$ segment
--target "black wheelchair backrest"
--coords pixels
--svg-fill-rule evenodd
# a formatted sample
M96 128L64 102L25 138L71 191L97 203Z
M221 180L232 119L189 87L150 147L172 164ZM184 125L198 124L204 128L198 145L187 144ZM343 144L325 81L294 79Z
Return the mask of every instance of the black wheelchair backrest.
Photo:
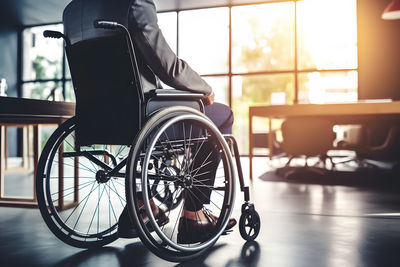
M128 16L131 0L73 0L65 9L63 13L64 34L69 38L72 45L82 41L115 35L115 31L95 28L93 22L99 19L107 21L114 21L126 27L128 26Z
M72 76L77 100L76 104L77 128L77 140L80 145L91 144L95 143L102 144L130 144L135 136L141 123L141 106L138 89L135 85L134 78L134 69L130 60L128 47L125 37L120 35L85 41L67 47L67 54Z
M78 145L105 144L131 144L141 125L142 111L141 95L143 95L142 88L136 83L137 72L136 63L132 58L132 48L129 40L124 32L120 30L111 30L95 28L94 21L100 18L115 21L126 25L129 0L100 1L96 0L73 0L64 11L63 19L65 35L71 43L66 46L66 50L77 101L76 111L77 123L76 137Z
M66 51L76 96L76 141L78 145L106 144L123 145L130 145L144 123L150 115L162 108L172 106L186 106L203 111L203 105L200 99L205 96L201 94L195 94L177 90L152 90L145 95L141 83L140 73L131 34L128 30L128 16L131 0L74 0L65 8L63 16L64 34L48 31L44 33L45 36L55 38L64 38L66 42Z

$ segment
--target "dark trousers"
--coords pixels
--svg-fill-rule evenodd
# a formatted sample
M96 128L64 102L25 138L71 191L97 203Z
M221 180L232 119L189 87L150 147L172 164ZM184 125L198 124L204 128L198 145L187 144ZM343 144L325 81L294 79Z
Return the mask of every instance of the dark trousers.
M220 162L220 156L216 153L215 143L211 141L204 143L201 147L197 147L192 153L193 157L193 170L192 174L195 185L187 192L185 192L185 204L184 206L185 210L194 211L200 210L204 204L210 204L211 188L214 184L215 179L218 166ZM232 110L226 105L219 103L213 103L213 104L205 107L205 113L213 122L218 128L222 134L232 134L232 127L234 119Z

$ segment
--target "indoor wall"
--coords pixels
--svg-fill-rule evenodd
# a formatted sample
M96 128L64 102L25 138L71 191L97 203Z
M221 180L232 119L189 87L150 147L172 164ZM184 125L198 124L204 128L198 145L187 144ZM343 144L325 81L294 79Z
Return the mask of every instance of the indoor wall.
M399 51L400 45L400 20L383 20L381 17L383 11L390 1L386 0L358 0L358 26L359 70L359 99L381 99L390 98L396 100L400 100L400 55Z

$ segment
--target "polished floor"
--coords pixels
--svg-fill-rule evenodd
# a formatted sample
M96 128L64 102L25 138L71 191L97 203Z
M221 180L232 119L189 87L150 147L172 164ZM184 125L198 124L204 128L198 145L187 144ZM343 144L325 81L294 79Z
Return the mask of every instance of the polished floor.
M222 237L209 254L192 262L179 264L166 262L156 257L141 244L139 239L121 239L101 249L93 251L77 249L62 243L46 228L38 210L0 207L0 266L162 266L224 266L228 267L235 266L371 266L400 266L400 189L389 187L382 188L309 184L285 182L263 181L256 178L270 169L266 158L257 158L255 165L255 178L252 187L253 200L261 216L262 224L260 235L255 242L245 243L241 238L237 228L230 235ZM242 197L238 194L234 217L239 217ZM243 164L248 166L248 158L243 158Z

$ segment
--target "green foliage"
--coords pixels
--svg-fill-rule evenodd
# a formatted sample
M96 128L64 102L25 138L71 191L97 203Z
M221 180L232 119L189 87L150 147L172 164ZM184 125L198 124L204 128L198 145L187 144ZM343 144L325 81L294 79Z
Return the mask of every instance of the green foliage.
M285 92L286 96L286 104L293 104L295 96L295 56L294 22L292 16L290 14L278 18L268 27L263 27L258 16L250 17L248 21L250 25L252 40L251 40L241 47L241 55L238 61L239 66L249 72L256 71L293 71L293 73L281 74L251 75L242 76L241 90L241 94L233 99L234 103L233 108L235 116L234 132L237 137L242 153L248 153L248 110L249 106L270 104L272 92ZM302 59L311 61L311 53L301 55ZM265 130L268 130L267 125L265 125Z
M38 55L32 62L32 68L35 75L35 80L40 80L59 77L61 76L61 63L57 60L50 60L43 56ZM38 99L47 99L50 94L52 89L59 87L59 83L36 83L34 87L31 91L31 98ZM51 75L48 74L50 71Z

